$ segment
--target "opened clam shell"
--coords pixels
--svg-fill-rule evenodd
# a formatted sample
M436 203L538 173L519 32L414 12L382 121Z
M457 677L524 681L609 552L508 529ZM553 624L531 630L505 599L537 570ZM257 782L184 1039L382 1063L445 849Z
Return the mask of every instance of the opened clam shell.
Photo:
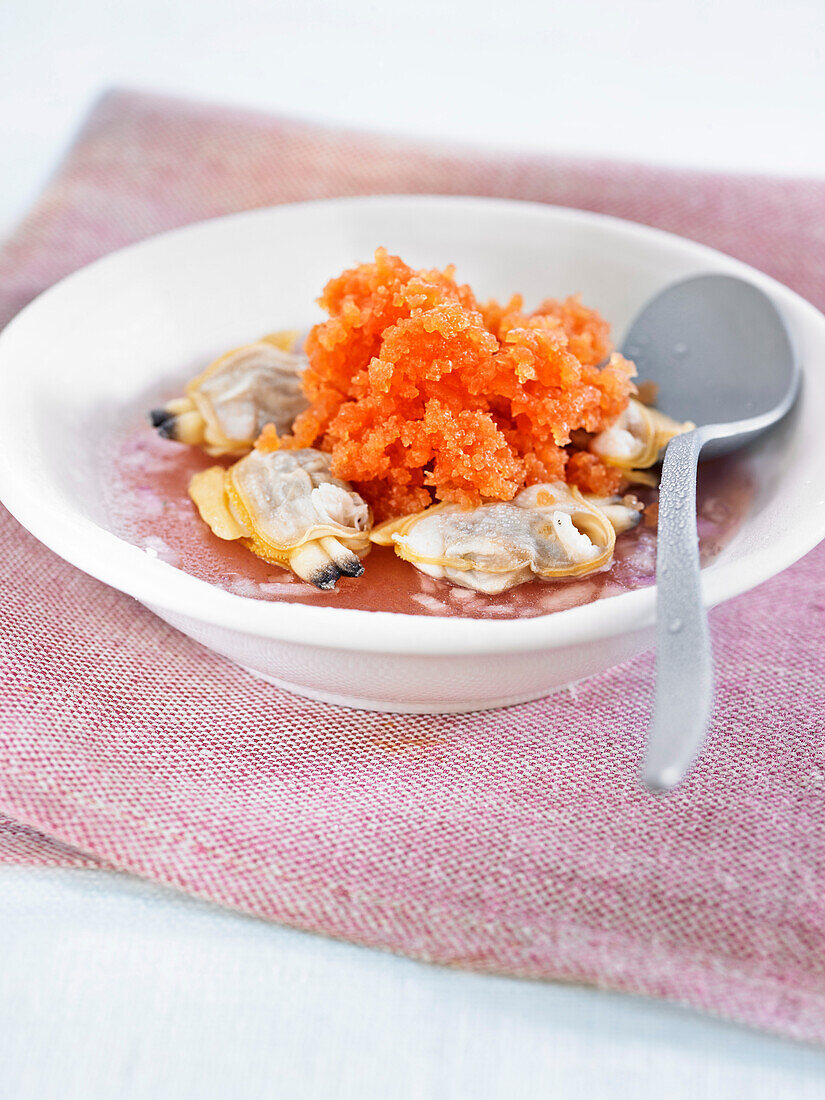
M330 475L328 455L314 449L265 451L254 450L227 469L217 466L194 475L188 491L202 518L219 538L239 541L264 560L294 571L297 575L322 589L333 588L340 576L360 576L364 570L360 560L369 550L370 513L366 502L345 482Z
M627 406L614 423L590 439L588 449L609 465L629 470L642 470L654 465L659 459L661 451L673 437L693 429L695 425L690 422L680 423L657 410L631 398Z
M591 494L583 494L584 499L594 507L598 508L610 522L617 536L633 529L640 523L645 506L633 494L617 495L606 497L601 497Z
M579 576L601 569L612 559L616 533L606 513L582 496L577 489L558 481L524 488L512 501L485 504L467 511L454 504L439 504L416 514L382 524L374 529L371 536L373 543L393 547L397 555L430 576L489 594L496 594L536 577L546 579Z
M280 435L288 432L297 416L308 404L301 387L306 358L293 350L298 335L294 332L280 332L230 351L216 360L186 386L185 396L171 401L163 408L152 410L150 415L153 425L163 437L200 447L212 456L247 454L266 423L273 424Z

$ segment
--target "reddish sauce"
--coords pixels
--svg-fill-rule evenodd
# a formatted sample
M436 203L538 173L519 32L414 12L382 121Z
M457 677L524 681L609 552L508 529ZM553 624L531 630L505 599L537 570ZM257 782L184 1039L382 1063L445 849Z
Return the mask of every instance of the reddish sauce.
M200 518L186 491L191 475L217 462L196 449L160 439L149 426L133 420L105 446L102 486L110 527L116 535L186 572L236 594L258 599L374 611L389 611L409 614L503 619L540 616L648 585L654 581L656 528L645 524L617 538L614 560L608 570L585 577L550 582L534 581L495 596L486 596L426 577L386 548L374 548L365 560L365 574L359 579L342 578L333 592L322 592L285 571L262 561L238 544L218 539ZM730 458L704 463L700 470L698 505L701 560L706 565L734 535L748 510L753 487L743 459ZM638 494L648 504L655 504L656 491L644 490Z

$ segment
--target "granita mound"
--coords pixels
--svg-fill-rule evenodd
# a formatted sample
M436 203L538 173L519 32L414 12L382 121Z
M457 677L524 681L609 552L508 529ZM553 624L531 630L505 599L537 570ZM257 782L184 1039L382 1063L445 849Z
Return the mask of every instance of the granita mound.
M606 495L618 490L622 474L572 442L577 432L596 433L620 415L635 389L633 364L611 351L608 324L576 298L544 301L534 312L525 312L519 294L504 305L478 302L469 286L456 283L452 265L444 270L415 270L379 247L372 263L360 264L328 282L319 301L330 317L312 329L305 345L309 361L303 385L311 406L296 419L292 437L279 440L273 429L264 430L257 447L317 447L332 454L332 473L353 483L381 520L424 509L435 500L454 501L467 508L485 501L510 499L527 484L563 479L588 492Z

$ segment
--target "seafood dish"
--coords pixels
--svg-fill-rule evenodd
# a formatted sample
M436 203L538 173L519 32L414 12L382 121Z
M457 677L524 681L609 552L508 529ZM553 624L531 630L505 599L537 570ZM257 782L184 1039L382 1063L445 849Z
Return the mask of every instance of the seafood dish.
M327 316L302 339L296 331L277 331L223 354L150 415L158 447L177 445L169 454L186 469L187 512L178 517L232 550L233 577L251 577L271 589L364 590L415 570L424 598L455 590L454 607L495 608L511 589L576 585L583 577L606 577L626 556L618 549L625 541L655 538L658 467L666 442L694 425L677 422L655 407L654 388L637 380L634 364L612 349L608 324L577 297L545 300L529 312L518 294L505 303L479 301L451 268L418 271L379 247L373 258L329 280L319 301ZM157 524L157 542L162 544L164 524Z

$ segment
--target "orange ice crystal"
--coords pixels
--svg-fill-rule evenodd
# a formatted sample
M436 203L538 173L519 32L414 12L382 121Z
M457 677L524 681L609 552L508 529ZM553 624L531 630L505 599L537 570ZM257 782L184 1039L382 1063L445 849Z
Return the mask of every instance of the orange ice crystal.
M605 494L617 491L622 474L571 443L571 432L600 432L626 407L633 387L634 364L611 352L607 322L575 298L544 301L534 312L525 312L520 295L505 304L479 304L469 286L457 284L453 270L416 270L379 248L372 263L361 264L328 281L320 301L330 318L312 328L305 347L310 361L303 381L310 407L298 417L289 440L262 439L262 446L318 447L332 454L332 473L353 483L381 520L420 510L436 500L456 501L466 508L488 500L510 500L524 485L564 478L585 490Z

